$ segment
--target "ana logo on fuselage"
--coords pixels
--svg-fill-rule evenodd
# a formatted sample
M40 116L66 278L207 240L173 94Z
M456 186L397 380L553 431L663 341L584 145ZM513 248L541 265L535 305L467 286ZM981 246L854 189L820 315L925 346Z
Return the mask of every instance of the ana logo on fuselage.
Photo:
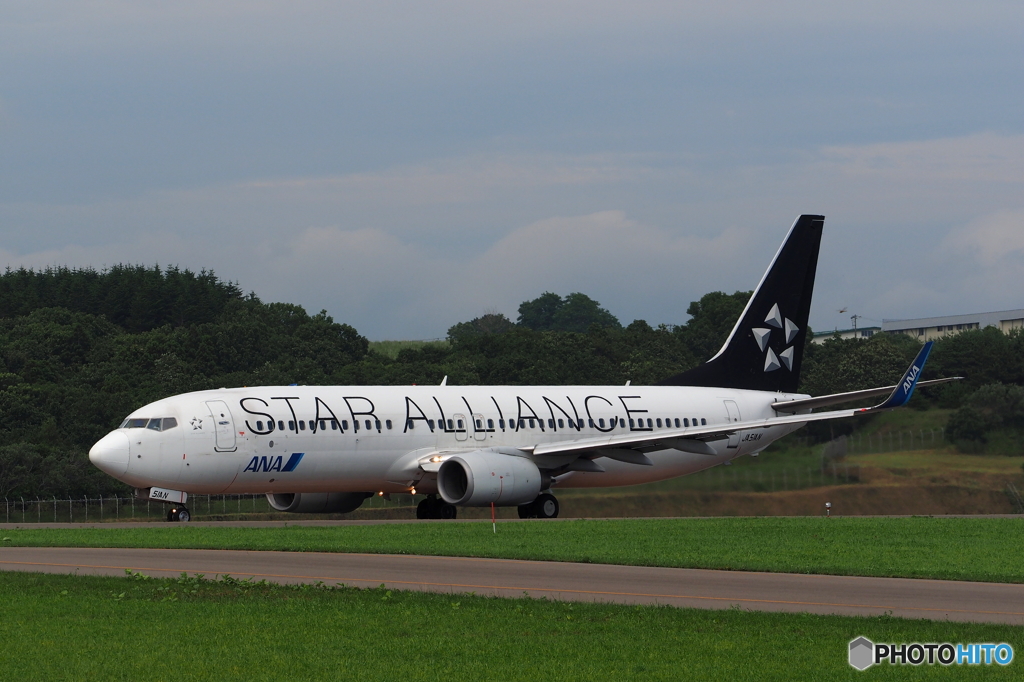
M282 456L253 456L243 472L291 472L296 468L303 457L305 453L292 453L286 462Z

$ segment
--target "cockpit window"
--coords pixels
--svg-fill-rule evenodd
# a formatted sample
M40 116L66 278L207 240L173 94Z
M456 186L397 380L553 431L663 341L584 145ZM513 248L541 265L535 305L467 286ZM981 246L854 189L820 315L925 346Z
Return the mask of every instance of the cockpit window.
M179 426L176 418L168 417L166 418L155 418L151 419L141 418L131 418L125 419L119 427L125 429L145 428L156 431L165 431Z

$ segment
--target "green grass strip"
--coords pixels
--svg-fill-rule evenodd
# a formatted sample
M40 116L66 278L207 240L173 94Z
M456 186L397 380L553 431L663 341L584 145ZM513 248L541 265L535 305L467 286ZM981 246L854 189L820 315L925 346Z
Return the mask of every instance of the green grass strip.
M1007 666L876 666L860 674L847 665L848 641L862 635L876 642L1010 643L1019 657L1024 651L1024 631L1020 627L914 620L702 610L443 595L373 589L337 589L189 579L168 580L1 573L0 598L4 606L0 627L0 679L9 680L292 680L316 679L405 680L640 680L721 679L725 680L870 679L948 679L952 675L1019 680L1019 660Z
M595 520L502 523L493 535L490 523L431 523L325 527L295 526L276 528L208 527L157 524L132 529L23 529L2 531L4 546L150 547L377 553L485 557L677 567L846 575L910 577L1000 582L1024 582L1021 542L1024 519L913 518L765 518Z

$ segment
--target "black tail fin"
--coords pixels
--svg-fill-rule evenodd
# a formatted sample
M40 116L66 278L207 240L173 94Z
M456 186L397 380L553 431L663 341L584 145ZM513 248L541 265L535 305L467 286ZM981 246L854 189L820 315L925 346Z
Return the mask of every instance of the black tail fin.
M801 215L794 224L721 350L707 363L660 382L661 385L701 386L788 392L796 392L798 384L824 217L816 215Z

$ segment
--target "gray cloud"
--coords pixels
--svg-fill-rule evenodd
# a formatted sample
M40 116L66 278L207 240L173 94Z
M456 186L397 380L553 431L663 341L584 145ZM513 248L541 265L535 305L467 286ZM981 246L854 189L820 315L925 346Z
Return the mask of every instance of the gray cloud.
M626 321L683 322L688 302L710 290L753 287L790 222L801 211L828 215L812 323L818 329L846 325L840 307L876 319L1024 305L1017 297L1021 257L1015 231L1024 209L1024 137L1019 46L1024 4L1000 2L821 3L527 2L509 4L376 2L35 2L8 3L0 25L0 264L102 266L124 261L209 268L270 300L287 300L328 311L372 337L439 337L452 324L494 308L514 317L517 304L542 292L583 290Z

